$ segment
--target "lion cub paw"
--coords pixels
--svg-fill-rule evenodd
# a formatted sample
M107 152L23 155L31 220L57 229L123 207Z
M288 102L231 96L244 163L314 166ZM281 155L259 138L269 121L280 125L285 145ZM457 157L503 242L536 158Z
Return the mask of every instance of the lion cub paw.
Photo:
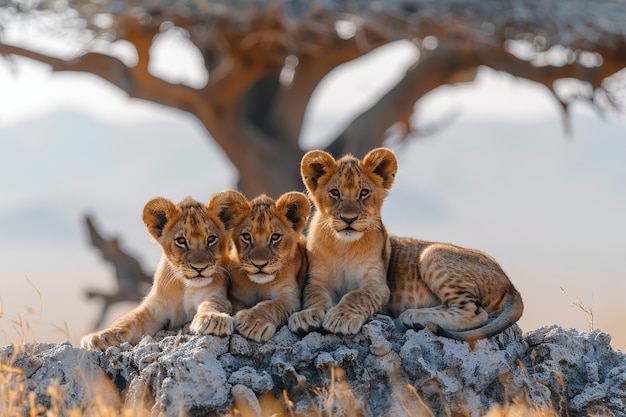
M238 332L245 337L256 341L260 341L264 342L270 339L275 334L277 326L272 322L261 318L255 317L254 312L249 309L238 311L235 317L235 326Z
M323 327L331 333L343 335L353 335L359 332L366 318L344 311L340 306L336 306L330 309L329 309L324 320Z
M98 332L89 334L83 337L80 343L81 347L86 349L103 351L112 346L119 347L121 343L129 341L131 335L127 329L117 328L110 328Z
M289 319L289 327L292 332L297 333L303 333L322 328L326 311L324 308L309 308L292 314Z
M210 334L218 336L226 336L233 333L234 325L233 319L228 313L198 311L191 322L190 331L195 334Z
M415 309L410 309L412 310L407 310L400 314L399 318L403 325L405 327L409 329L420 330L424 329L426 327L430 328L431 324L427 315L421 314L419 310Z

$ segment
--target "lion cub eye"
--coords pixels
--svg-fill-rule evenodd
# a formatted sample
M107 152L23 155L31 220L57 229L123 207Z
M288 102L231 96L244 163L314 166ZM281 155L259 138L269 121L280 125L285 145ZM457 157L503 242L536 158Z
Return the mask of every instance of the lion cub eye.
M330 197L336 200L338 200L340 197L340 191L337 189L333 189L329 191L329 193Z
M252 243L252 237L250 233L249 233L246 232L241 234L241 238L245 243L250 244Z
M275 233L271 235L270 239L272 244L276 244L277 243L281 240L282 236L281 234Z
M217 236L213 235L211 235L207 237L206 242L207 247L213 246L217 241L218 240Z
M187 241L185 237L178 237L176 238L175 239L175 244L180 247L182 248L186 248L187 246Z
M363 200L367 198L370 194L370 190L365 188L360 190L360 199Z

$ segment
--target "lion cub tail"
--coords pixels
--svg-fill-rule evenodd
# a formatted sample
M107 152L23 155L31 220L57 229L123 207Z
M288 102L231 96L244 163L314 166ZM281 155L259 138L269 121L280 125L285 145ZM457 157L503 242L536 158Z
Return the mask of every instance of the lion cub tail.
M523 303L520 293L512 286L511 286L501 310L496 316L489 318L486 324L480 327L474 329L462 331L454 331L445 329L438 325L428 326L432 332L438 335L466 342L472 342L481 339L493 336L505 330L517 322L523 313Z

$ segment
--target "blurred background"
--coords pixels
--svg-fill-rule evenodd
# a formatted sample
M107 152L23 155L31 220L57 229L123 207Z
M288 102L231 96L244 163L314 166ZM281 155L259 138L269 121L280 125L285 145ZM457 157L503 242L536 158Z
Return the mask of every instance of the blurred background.
M50 9L43 2L16 27L6 23L18 13L9 5L2 8L0 81L0 343L77 341L97 323L103 300L86 297L87 291L116 292L115 270L91 244L84 218L87 214L105 239L117 238L121 249L139 260L145 273L151 274L161 254L140 220L143 206L151 197L163 196L177 202L188 196L207 202L213 192L226 188L239 188L251 198L266 188L269 194L304 189L298 175L270 171L273 165L297 165L303 152L317 148L360 155L375 146L390 146L399 158L399 174L384 207L383 220L391 233L480 249L496 258L525 298L525 312L519 324L526 332L552 323L585 331L600 329L611 334L614 348L625 350L626 240L626 121L622 113L605 105L626 99L622 76L600 103L598 92L614 70L555 90L542 73L523 77L515 70L505 71L478 52L484 35L496 36L507 24L501 10L483 10L482 36L450 45L440 27L434 36L426 27L418 40L412 31L376 39L369 33L371 44L333 59L313 83L298 84L298 71L314 53L305 48L283 52L274 90L268 89L267 73L261 73L244 93L214 76L223 67L206 65L207 76L193 51L200 34L173 30L181 21L153 22L160 37L158 49L152 45L149 71L170 83L158 100L149 95L161 87L153 83L141 93L118 80L104 79L106 63L66 71L77 60L86 63L105 47L91 39L79 49L50 41L33 22ZM131 12L83 13L84 22L101 19L97 30L87 26L94 38L115 45L122 40L118 55L123 63L129 41L138 49L128 69L142 69L142 54L134 30L149 26L139 10ZM449 48L465 63L441 81L419 74L419 87L410 82L415 70L425 70ZM330 10L335 45L327 48L338 51L368 25L353 29L344 11ZM612 62L608 56L590 64L579 55L558 67L569 80L571 64L599 69ZM544 28L544 43L534 41L531 61L554 49ZM289 15L288 31L311 18L284 8L279 16ZM104 325L137 303L117 302L104 318ZM199 97L218 111L204 118L194 101ZM290 103L302 110L295 127L288 117ZM373 11L350 11L366 22ZM227 66L229 76L250 66ZM474 53L465 55L468 40L476 41ZM452 64L446 60L438 70L447 72ZM207 95L186 99L191 90ZM395 114L387 119L380 115L391 108ZM66 65L47 58L59 55ZM27 56L31 49L46 56ZM239 39L246 46L255 39ZM458 23L450 32L459 35ZM424 22L412 14L410 21ZM154 42L154 31L145 35ZM326 45L316 38L312 44Z

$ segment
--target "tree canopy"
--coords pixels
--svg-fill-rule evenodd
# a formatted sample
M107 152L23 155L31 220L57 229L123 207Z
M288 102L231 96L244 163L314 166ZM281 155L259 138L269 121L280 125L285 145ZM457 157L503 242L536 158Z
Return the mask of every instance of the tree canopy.
M264 192L274 196L288 190L301 189L299 163L304 151L299 141L307 108L319 83L334 69L396 40L413 43L416 60L376 103L355 117L325 149L337 156L348 152L360 157L373 147L382 145L392 129L403 138L411 134L414 105L420 98L440 86L472 81L481 65L544 85L562 107L565 115L572 101L586 100L602 112L617 105L612 94L623 85L619 73L626 65L626 2L622 0L446 0L331 1L277 0L238 1L166 0L135 1L109 0L0 0L0 55L21 56L48 64L55 71L77 71L95 74L133 97L193 113L239 171L239 188L251 197ZM175 34L192 44L205 79L202 83L174 82L154 73L151 66L160 41L165 34ZM44 42L34 42L17 34L25 26L43 35ZM576 90L564 88L571 79L581 82Z

